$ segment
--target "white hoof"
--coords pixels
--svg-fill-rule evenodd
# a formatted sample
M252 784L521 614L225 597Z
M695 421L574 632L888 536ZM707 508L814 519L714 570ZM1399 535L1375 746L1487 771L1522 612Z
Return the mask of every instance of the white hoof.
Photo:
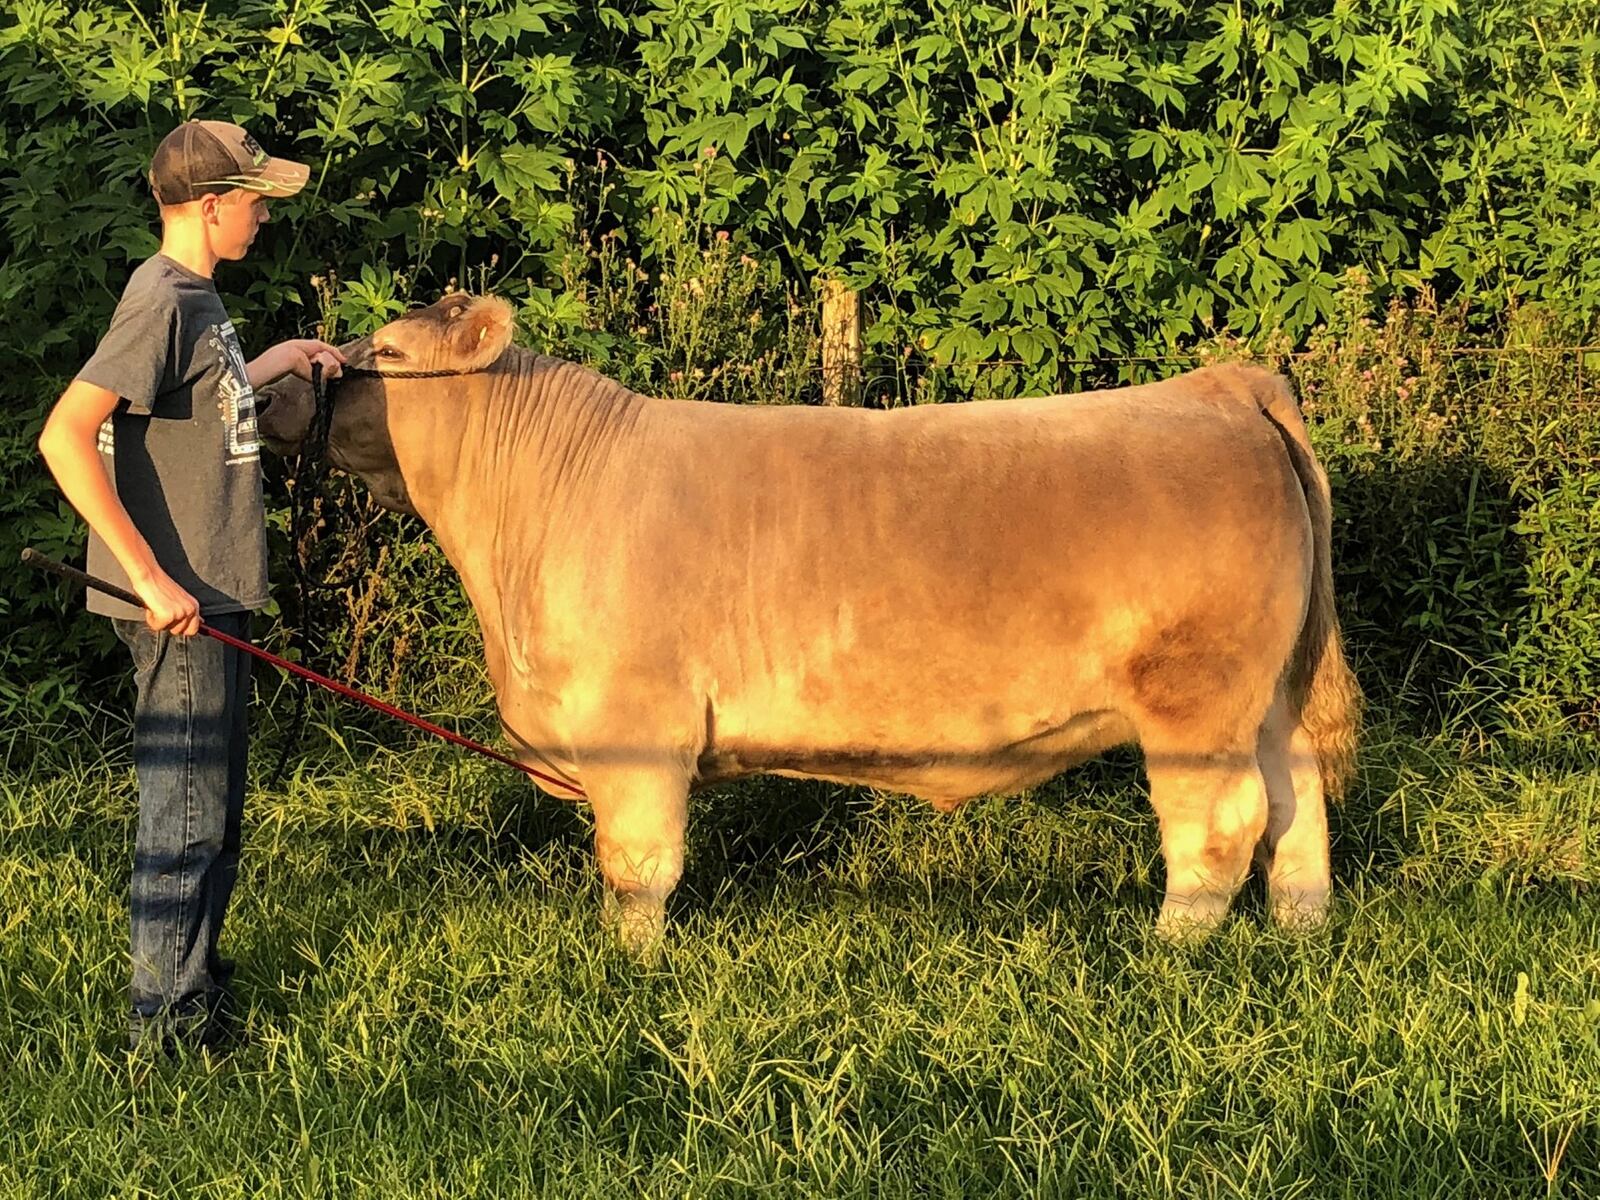
M665 902L638 896L619 897L608 892L604 908L604 922L619 948L636 959L653 960L659 953L665 934Z
M1307 933L1320 928L1326 923L1329 900L1328 888L1283 887L1270 890L1270 908L1273 922L1286 931L1296 933Z

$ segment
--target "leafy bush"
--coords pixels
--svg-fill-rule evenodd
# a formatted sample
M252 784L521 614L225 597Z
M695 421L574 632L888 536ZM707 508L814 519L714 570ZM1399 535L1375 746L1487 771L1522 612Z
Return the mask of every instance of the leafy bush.
M1333 486L1336 512L1334 556L1348 630L1366 661L1368 682L1427 718L1470 716L1493 728L1539 729L1600 726L1594 683L1600 666L1600 586L1594 573L1596 520L1592 499L1600 483L1600 426L1584 385L1584 357L1560 349L1561 328L1536 309L1513 309L1502 347L1466 345L1469 310L1459 304L1441 309L1426 290L1414 306L1391 302L1381 322L1368 317L1367 282L1358 272L1341 295L1334 323L1311 336L1307 350L1288 363Z
M1537 326L1541 343L1593 335L1600 310L1597 17L1575 0L1379 0L1366 6L1307 0L1209 7L1082 0L1047 7L948 0L657 0L629 11L562 0L286 4L275 0L190 11L168 1L17 0L0 19L0 295L7 362L0 389L0 557L31 543L71 558L81 537L32 452L44 411L102 334L132 261L156 249L155 214L141 175L156 141L180 118L215 115L249 124L272 150L312 162L312 186L280 204L245 268L224 267L218 284L251 349L297 333L353 334L459 283L513 299L533 343L587 360L642 389L746 402L814 396L813 281L828 274L863 288L868 318L868 398L882 405L1082 386L1178 368L1188 347L1246 337L1261 351L1280 333L1310 355L1298 363L1342 497L1341 567L1371 668L1396 687L1461 698L1464 662L1540 712L1581 713L1594 676L1589 431L1569 359L1555 377L1538 357L1488 357L1390 379L1386 342L1503 348ZM6 623L0 715L60 716L98 668L121 669L102 624L62 620L62 594L15 571L0 577L0 615ZM1450 324L1363 333L1358 321L1399 298L1404 320ZM396 544L388 569L421 569ZM1352 266L1368 283L1341 292Z

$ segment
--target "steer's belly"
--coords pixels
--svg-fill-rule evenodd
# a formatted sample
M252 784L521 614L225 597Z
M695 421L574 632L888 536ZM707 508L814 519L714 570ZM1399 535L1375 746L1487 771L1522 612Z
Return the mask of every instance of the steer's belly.
M1079 714L1025 739L998 745L960 738L939 746L904 736L876 744L785 745L745 743L712 746L700 757L699 782L710 783L757 773L832 780L851 785L877 787L924 797L946 806L977 795L1009 793L1040 782L1115 745L1133 740L1133 725L1116 712L1102 711Z

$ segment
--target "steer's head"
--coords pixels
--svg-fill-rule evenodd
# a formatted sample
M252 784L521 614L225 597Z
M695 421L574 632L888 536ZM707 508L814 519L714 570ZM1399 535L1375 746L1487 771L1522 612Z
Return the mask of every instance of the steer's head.
M327 453L331 463L364 479L381 505L403 512L415 512L395 447L403 438L402 422L426 423L427 427L408 431L425 440L439 414L437 406L456 378L383 378L384 374L442 371L469 375L494 365L509 344L514 324L511 306L499 298L453 293L426 307L410 311L364 338L339 346L352 370L327 385L334 412L329 429ZM259 430L268 448L278 454L296 453L309 433L316 406L310 382L287 375L259 391ZM362 369L380 372L377 376L363 373Z

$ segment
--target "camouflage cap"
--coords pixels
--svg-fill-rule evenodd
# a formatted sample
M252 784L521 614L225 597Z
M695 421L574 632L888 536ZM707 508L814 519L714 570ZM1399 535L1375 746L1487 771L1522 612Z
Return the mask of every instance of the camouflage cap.
M290 196L302 189L309 177L309 166L270 156L243 127L222 121L196 120L181 124L164 137L154 153L148 179L159 203L166 205L184 204L211 192L223 192L239 188L271 196Z

